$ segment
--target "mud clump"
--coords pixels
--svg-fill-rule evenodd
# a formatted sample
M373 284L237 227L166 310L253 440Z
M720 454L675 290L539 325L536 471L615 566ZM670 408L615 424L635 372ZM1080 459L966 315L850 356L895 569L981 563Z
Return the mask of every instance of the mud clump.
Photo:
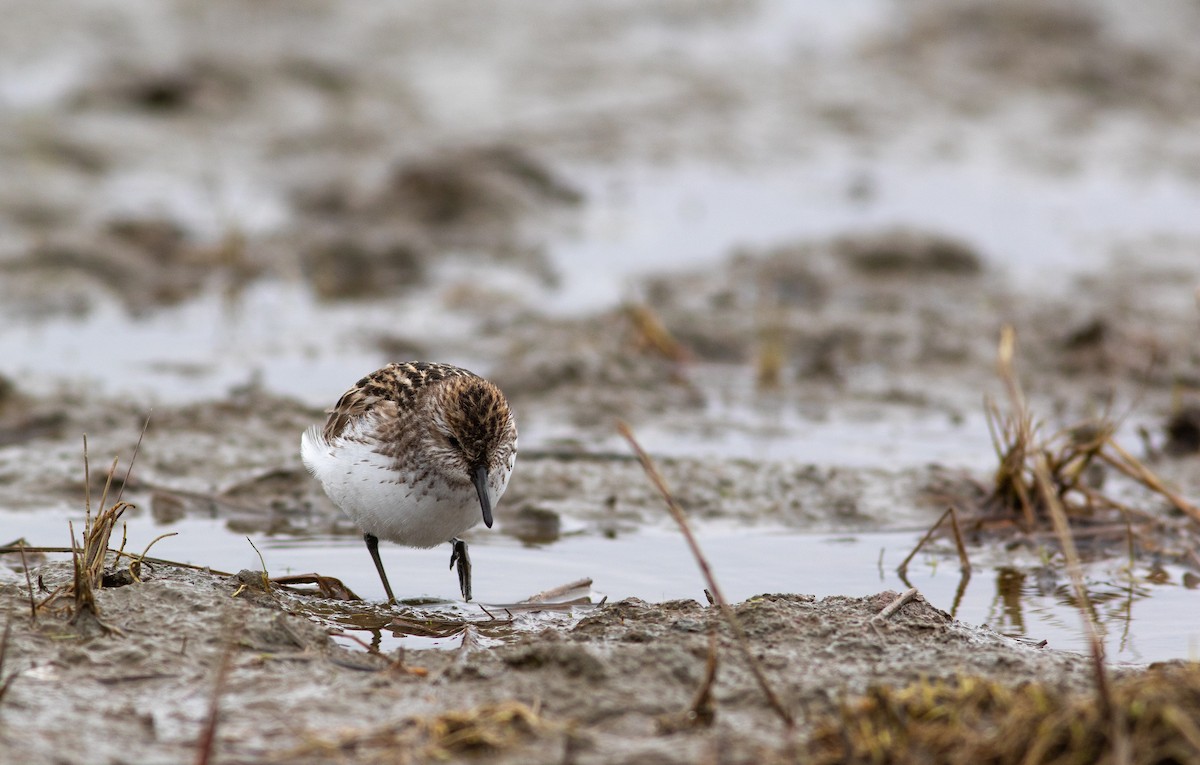
M582 201L582 195L526 152L509 145L497 145L461 150L401 164L394 170L386 188L373 202L379 212L394 210L432 227L445 228L491 222L510 224L527 208L536 202L575 205Z
M834 250L850 261L852 267L866 274L887 275L905 273L913 275L939 273L957 275L977 275L983 270L980 256L965 242L949 237L901 228L870 234L839 238L833 243Z
M1194 404L1181 408L1170 417L1165 424L1166 442L1163 450L1170 456L1182 456L1195 454L1200 452L1200 406Z
M339 237L309 245L303 256L304 273L317 296L325 300L338 300L379 297L420 287L426 280L425 267L427 255L416 242L400 238L388 238L373 242L360 238L345 238Z

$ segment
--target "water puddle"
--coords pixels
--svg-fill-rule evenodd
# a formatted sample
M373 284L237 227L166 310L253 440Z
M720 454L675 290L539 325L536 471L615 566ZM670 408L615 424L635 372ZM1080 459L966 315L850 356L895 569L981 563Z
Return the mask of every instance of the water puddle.
M591 608L581 603L533 610L517 604L535 594L579 579L592 578L591 602L636 597L652 602L682 598L703 600L703 581L681 537L671 530L652 528L611 537L580 530L548 545L529 546L501 534L475 534L471 545L477 603L455 601L457 581L449 567L449 549L415 550L384 544L380 550L396 591L423 598L419 606L400 605L388 610L343 607L331 601L313 601L314 614L348 634L338 640L347 646L373 645L386 652L395 648L452 648L462 644L464 623L471 624L470 639L482 644L548 625L569 626ZM893 571L921 535L916 530L828 535L710 525L701 529L700 541L728 598L736 602L764 593L795 592L824 596L862 596L908 587ZM981 565L965 584L953 560L920 554L910 565L907 579L929 602L962 620L1057 649L1086 651L1081 624L1065 575L1049 576L1034 562ZM1200 653L1200 625L1179 615L1194 612L1199 595L1196 576L1173 566L1126 569L1124 561L1103 561L1086 567L1087 582L1111 662L1143 662L1196 658ZM274 537L252 536L272 576L315 572L336 577L368 601L382 598L381 588L362 542L355 536ZM152 555L232 572L260 568L258 556L245 537L229 530L221 520L187 519L162 527L146 516L129 519L127 549L138 551L163 532L179 532L155 545ZM4 542L23 536L32 544L57 545L66 541L66 514L1 513Z

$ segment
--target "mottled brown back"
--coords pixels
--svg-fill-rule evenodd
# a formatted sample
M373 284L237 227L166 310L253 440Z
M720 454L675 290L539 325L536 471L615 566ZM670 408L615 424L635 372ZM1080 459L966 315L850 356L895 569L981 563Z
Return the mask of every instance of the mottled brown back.
M323 431L324 440L329 441L342 435L353 420L382 407L393 408L397 412L414 409L417 395L427 386L452 377L478 377L472 373L452 365L424 362L406 362L402 363L392 363L361 379L341 397L332 409L328 410L330 416Z

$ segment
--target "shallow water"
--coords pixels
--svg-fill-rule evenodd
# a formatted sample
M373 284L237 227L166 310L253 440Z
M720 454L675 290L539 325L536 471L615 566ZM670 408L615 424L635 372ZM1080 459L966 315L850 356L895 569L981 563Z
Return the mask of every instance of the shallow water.
M470 537L476 599L491 611L580 578L593 578L592 601L637 597L651 602L682 598L704 601L702 578L679 533L653 528L607 538L581 528L548 545L527 545L507 535L477 531ZM699 540L728 599L737 602L763 593L862 596L909 587L894 571L920 537L918 530L845 534L805 534L781 529L707 526L699 530ZM1005 634L1047 644L1049 648L1086 651L1081 622L1064 575L1039 585L1036 566L989 565L980 567L963 588L956 561L921 554L909 565L908 580L930 603L971 624L986 624ZM1131 579L1118 561L1091 564L1085 572L1111 662L1143 662L1196 658L1200 653L1200 627L1177 616L1194 610L1200 594L1182 569L1170 566L1153 571L1137 566ZM367 600L382 599L382 589L361 539L353 536L272 537L256 534L249 537L262 553L271 576L314 572L335 577ZM129 518L127 549L139 553L155 536L174 531L179 535L157 542L150 555L231 572L261 568L257 554L243 535L230 531L221 520L187 519L162 527L147 517ZM449 547L420 551L384 543L380 550L395 591L400 598L427 597L443 603L430 611L446 610L467 618L484 618L480 609L457 601L457 579L449 568ZM60 546L67 538L65 514L0 513L3 542L23 536L32 545ZM360 630L360 639L386 650L401 646L420 648L457 646L461 637L427 638ZM577 618L583 610L539 616L518 616L518 628Z

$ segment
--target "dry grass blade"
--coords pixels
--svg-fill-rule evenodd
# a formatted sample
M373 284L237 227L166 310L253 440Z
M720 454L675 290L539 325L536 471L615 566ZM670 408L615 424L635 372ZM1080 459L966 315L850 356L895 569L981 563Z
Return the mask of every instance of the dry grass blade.
M1052 484L1049 468L1043 455L1035 462L1035 474L1042 497L1047 506L1066 559L1069 574L1091 651L1099 701L1109 723L1114 761L1117 765L1128 765L1131 761L1128 735L1124 723L1114 702L1105 664L1104 648L1098 632L1087 589L1085 585L1080 561L1071 532L1066 514Z
M781 719L790 731L795 726L794 717L784 706L766 678L761 666L749 646L749 639L737 616L723 594L707 560L698 544L682 509L678 504L652 460L641 447L628 425L619 421L617 425L618 430L630 445L649 479L663 498L671 515L679 527L725 620L734 634L738 647L770 706Z

